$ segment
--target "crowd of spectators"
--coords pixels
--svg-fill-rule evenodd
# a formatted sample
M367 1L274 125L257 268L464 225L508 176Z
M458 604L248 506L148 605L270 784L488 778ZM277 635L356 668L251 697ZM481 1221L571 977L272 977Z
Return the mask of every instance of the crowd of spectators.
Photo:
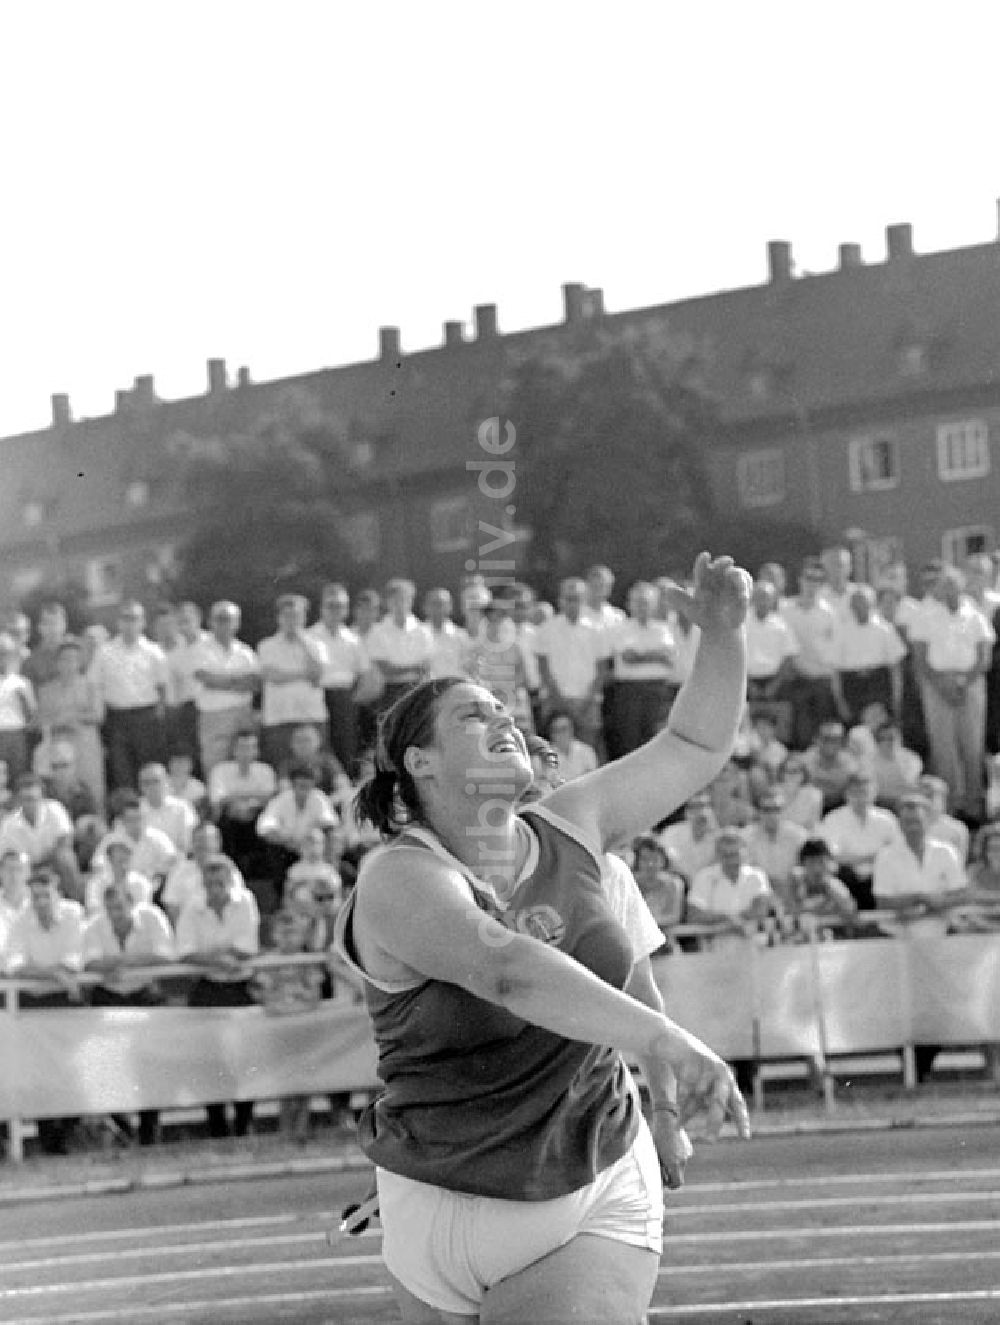
M151 966L184 960L197 972L183 996L194 1007L262 1004L270 1014L307 1009L344 987L332 953L333 919L374 836L353 818L353 795L368 768L380 710L427 676L464 674L494 690L569 779L638 748L664 724L697 648L697 629L670 612L670 579L636 583L626 592L627 611L612 605L614 573L598 566L562 583L554 606L520 582L493 589L472 575L455 601L446 587L430 588L417 618L413 582L394 578L382 593L328 584L311 625L307 599L284 593L275 604L275 632L252 648L240 639L241 608L223 600L203 615L197 604L159 605L149 621L140 602L121 603L115 634L70 635L63 606L47 602L33 624L17 613L0 633L0 971L34 982L20 994L25 1006L153 1004L167 997ZM1000 601L996 566L985 556L960 569L937 562L922 568L919 598L908 595L904 567L889 567L875 585L853 582L849 551L833 546L800 566L793 596L783 567L771 562L757 574L747 626L749 672L746 717L728 768L675 819L620 847L672 955L752 941L769 944L863 936L995 931L1000 928L1000 672L993 656ZM209 1108L211 1134L247 1131L252 1105ZM323 964L248 966L260 952L324 955ZM39 1127L45 1149L64 1150L69 1122L51 1119ZM302 1136L309 1105L297 1100L282 1112L289 1130ZM156 1139L157 1116L139 1117L139 1140Z

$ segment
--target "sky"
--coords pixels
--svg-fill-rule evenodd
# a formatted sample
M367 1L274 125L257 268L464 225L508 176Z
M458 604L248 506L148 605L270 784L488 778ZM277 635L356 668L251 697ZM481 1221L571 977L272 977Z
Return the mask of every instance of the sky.
M1000 170L995 62L1000 10L993 0L953 0L946 5L847 0L661 0L507 0L501 4L355 0L169 0L35 0L0 6L0 437L48 426L51 392L69 392L75 418L110 413L116 390L149 373L166 400L204 391L208 357L248 366L256 382L376 356L380 325L400 326L404 352L439 344L445 319L470 321L475 303L497 303L501 332L559 321L564 281L601 287L611 312L764 281L768 239L790 240L799 272L831 269L841 241L860 242L866 262L884 260L886 224L911 221L918 252L996 240Z

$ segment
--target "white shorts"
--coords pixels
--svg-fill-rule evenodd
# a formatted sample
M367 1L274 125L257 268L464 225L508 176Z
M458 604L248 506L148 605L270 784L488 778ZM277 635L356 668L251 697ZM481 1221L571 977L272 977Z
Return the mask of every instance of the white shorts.
M662 1254L663 1192L657 1153L648 1127L644 1120L630 1150L588 1186L559 1198L534 1202L509 1200L458 1193L376 1169L383 1236L383 1257L388 1270L416 1297L437 1310L476 1315L486 1290L582 1234L596 1235Z

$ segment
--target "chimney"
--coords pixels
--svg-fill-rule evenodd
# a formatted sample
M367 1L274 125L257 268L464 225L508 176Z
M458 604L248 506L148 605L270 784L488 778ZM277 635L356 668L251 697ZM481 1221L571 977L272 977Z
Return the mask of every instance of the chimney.
M155 384L153 375L141 375L134 378L133 396L136 404L146 407L155 405Z
M444 324L444 342L446 347L455 347L465 344L464 329L464 324L460 321L446 321Z
M779 284L792 280L792 247L788 241L778 240L770 240L767 245L769 280L770 284Z
M379 332L379 358L383 361L398 362L401 356L400 339L400 330L396 327L380 327Z
M911 223L898 223L886 226L886 235L887 257L890 261L913 256L913 231Z
M52 421L52 428L59 428L68 426L72 421L69 395L64 393L57 393L51 395Z
M603 290L596 288L590 288L585 291L584 298L584 311L587 318L595 319L603 316L604 310Z
M863 266L861 244L848 242L839 244L839 269L843 271Z
M564 321L566 325L574 325L584 320L585 286L581 283L567 283L562 286L564 305Z
M251 385L251 376L249 366L240 366L238 370L237 381L238 388L245 388Z
M207 361L208 384L208 391L209 395L223 393L227 388L227 371L225 359L212 358Z
M997 241L1000 242L1000 198L998 198L996 203L997 219Z
M122 414L127 410L130 396L130 391L126 389L119 389L115 391L115 405L114 410L115 414Z
M476 339L482 341L497 338L497 309L495 304L475 305L474 315Z

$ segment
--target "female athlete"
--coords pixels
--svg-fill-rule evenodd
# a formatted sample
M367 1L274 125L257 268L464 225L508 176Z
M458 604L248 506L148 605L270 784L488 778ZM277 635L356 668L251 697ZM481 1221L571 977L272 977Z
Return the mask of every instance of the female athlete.
M669 1186L680 1186L688 1150L681 1124L705 1108L709 1135L730 1115L740 1135L749 1135L746 1107L728 1067L708 1048L665 1016L622 993L633 963L628 939L608 908L600 878L603 846L649 828L711 780L727 761L745 695L744 621L750 579L728 559L699 556L690 592L675 589L672 601L701 627L697 661L663 731L636 752L556 790L541 803L514 809L533 774L523 738L491 692L456 677L422 683L398 700L382 719L374 776L358 793L358 811L394 840L368 857L338 924L340 952L364 977L384 1090L360 1124L361 1145L376 1166L384 1257L406 1322L639 1325L652 1298L662 1246L662 1168ZM621 1054L640 1057L647 1072L661 1073L651 1134Z

